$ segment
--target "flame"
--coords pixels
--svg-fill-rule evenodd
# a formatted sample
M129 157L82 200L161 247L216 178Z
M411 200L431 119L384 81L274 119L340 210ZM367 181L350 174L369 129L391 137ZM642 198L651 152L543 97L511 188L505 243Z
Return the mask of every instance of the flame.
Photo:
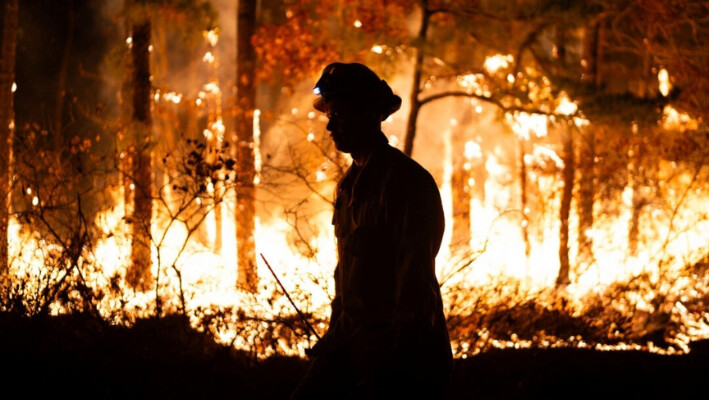
M465 158L469 160L476 159L482 159L482 150L480 146L477 142L470 140L465 143L464 152Z
M507 122L518 137L523 140L529 140L533 133L536 137L543 137L547 135L548 118L546 115L536 114L532 114L525 112L517 112L515 113L507 113L505 116Z
M698 129L699 121L693 118L687 113L679 111L670 105L666 105L663 110L663 119L662 124L663 128L670 130L691 131L695 131Z
M671 85L668 71L663 67L658 73L659 90L663 96L667 96L671 89L672 85Z
M203 86L203 90L207 93L209 93L215 95L221 93L221 90L218 83L216 82L209 82Z
M163 95L163 98L167 101L171 102L175 104L179 104L181 101L183 96L181 94L173 92L168 92ZM159 91L157 91L155 95L159 95Z
M536 210L529 205L521 211L517 191L518 165L507 160L508 150L497 144L491 152L480 140L466 140L462 149L454 143L453 132L465 131L464 120L445 115L443 141L441 193L446 219L444 240L436 260L437 273L443 285L446 305L461 302L468 310L521 299L533 293L544 304L556 302L549 293L559 272L559 174L538 172L564 169L564 162L552 145L532 144L532 152L524 156L524 165L531 166L527 178L545 197L545 210ZM694 218L695 211L708 209L709 199L701 190L690 190L692 179L690 172L674 173L676 164L661 162L657 174L674 176L665 186L669 202L685 201L671 216L658 204L651 204L641 216L641 244L636 255L628 255L628 225L633 217L634 188L629 184L623 190L616 217L596 212L593 227L584 233L593 239L593 261L572 270L572 283L564 289L564 298L577 315L584 309L583 296L602 293L617 282L627 282L644 273L649 284L660 287L628 292L624 299L609 299L614 308L635 319L637 312L657 312L657 293L680 293L665 311L688 328L674 338L677 348L684 351L689 340L709 336L709 313L687 309L686 303L706 292L709 282L690 279L685 274L686 267L704 257L709 221ZM261 284L255 295L236 291L235 193L225 193L218 208L207 197L194 199L205 214L204 233L198 233L169 205L156 203L151 230L153 276L159 277L159 290L167 308L178 308L179 299L184 299L186 310L214 312L213 307L238 307L258 320L246 330L233 328L250 321L239 319L213 328L216 339L240 349L251 349L272 321L295 312L260 258L255 259ZM255 249L266 256L285 287L314 320L326 321L334 291L332 272L337 260L330 205L318 203L317 211L306 217L314 232L296 240L283 203L268 218L263 210L255 219ZM93 222L101 234L95 245L83 252L81 262L88 266L84 279L94 288L119 287L101 298L98 309L107 318L125 313L128 320L150 315L155 292L134 292L123 280L130 261L131 228L126 219L125 189L120 185L108 194L115 206L100 211ZM50 278L51 254L62 250L26 228L14 217L9 221L11 273L37 287ZM478 342L499 348L555 347L570 346L599 349L638 349L670 353L678 350L634 343L593 344L581 337L556 337L540 333L534 340L520 338L514 331L508 340L498 339L486 328L475 331L476 340L453 338L453 344L463 358L481 351ZM484 69L511 84L524 84L531 100L550 99L547 113L573 121L578 128L590 124L565 92L551 97L550 82L544 76L535 81L507 72L514 60L511 55L499 54L485 58ZM454 158L463 156L464 171L482 170L487 178L465 180L468 191L476 185L484 186L486 198L469 197L470 240L465 255L451 251ZM204 135L216 148L222 144L225 128L221 113L221 90L216 72L216 48L220 35L216 29L203 32L211 48L203 57L212 75L193 100L209 114ZM547 137L552 116L541 113L508 112L505 121L520 141ZM700 122L668 105L663 111L664 128L696 131ZM484 74L473 73L457 76L456 85L479 96L490 96L491 90ZM262 185L261 110L255 109L253 118L255 185ZM258 354L264 358L275 352L302 356L313 336L280 341L277 349L265 348ZM335 190L326 162L314 162L314 177L324 193ZM570 219L571 258L578 264L578 216L572 212ZM317 145L315 112L307 112L308 127L303 131L308 145ZM155 91L154 100L182 104L182 93ZM664 68L657 74L663 96L671 89L668 72ZM25 188L32 207L42 207L38 188ZM527 257L522 228L535 228L537 235L530 235L531 251ZM486 287L499 290L476 300L469 294ZM468 106L483 116L493 112L473 100ZM469 268L459 269L459 258L474 255ZM206 186L206 193L213 198L218 189L211 181ZM388 50L385 45L373 45L370 50L378 55ZM400 141L396 134L389 134L390 145L397 146ZM299 118L299 108L291 107L289 119ZM218 232L224 241L219 251L214 248ZM58 303L50 310L56 314L65 311ZM191 314L193 325L200 327L199 316ZM511 287L517 287L522 294L511 293Z
M512 55L496 54L497 55L490 56L486 58L483 64L484 68L490 73L493 74L501 70L509 68L510 64L514 62L514 58Z
M559 96L559 103L555 111L556 113L564 115L569 116L575 113L578 109L578 105L574 102L569 99L567 94L562 91Z
M260 120L260 109L255 109L253 115L253 138L254 160L255 175L254 178L254 184L257 185L260 183L261 178L262 158L260 149L261 147L261 143L260 139L261 135Z
M457 288L458 294L481 287L508 287L499 280L514 278L530 291L542 291L553 286L558 270L558 221L551 216L538 222L542 235L531 237L532 251L527 260L520 229L520 213L513 210L516 200L508 188L510 176L515 176L515 166L503 161L503 148L487 153L484 167L489 176L484 184L489 196L484 200L473 197L470 201L471 250L479 253L472 267L457 273L452 268L457 255L449 251L451 219L453 156L457 150L470 162L481 162L483 154L479 142L467 141L463 149L456 149L451 138L452 129L458 129L456 120L444 133L443 175L441 194L447 218L444 246L437 258L438 276L445 279L444 288ZM694 222L692 210L705 209L709 202L702 191L689 191L686 195L686 207L677 210L676 229L668 242L668 216L653 209L642 220L645 227L642 247L634 257L627 256L627 228L632 212L632 188L626 187L619 217L598 215L593 229L586 233L594 238L595 261L584 269L573 270L572 284L566 288L570 304L580 310L585 306L580 300L589 293L600 293L615 282L626 281L639 274L648 274L651 283L674 282L676 293L682 293L667 311L687 325L686 337L678 336L676 345L680 350L690 338L709 337L708 314L690 311L682 303L703 290L698 283L681 274L686 264L702 257L709 221ZM208 223L207 243L192 240L186 226L171 219L168 212L156 211L152 231L156 242L152 250L154 276L161 276L161 290L165 298L179 298L178 288L184 291L188 309L242 306L250 313L269 321L294 312L261 260L256 261L261 282L260 291L253 296L236 291L234 201L233 193L224 197L224 207L208 209L208 221L216 221L216 212L221 212L223 245L220 253L213 251L216 224ZM287 289L297 296L300 306L318 320L326 320L334 289L331 274L337 258L328 209L324 208L309 220L320 229L306 242L316 257L303 256L288 238L294 229L282 215L267 221L256 220L255 241L258 253L264 254ZM115 276L122 277L130 260L130 228L126 222L123 190L119 188L112 193L114 206L99 213L94 222L101 232L101 238L84 257L87 264L93 265L84 278L96 287L111 287ZM48 252L58 251L35 232L23 231L20 223L13 217L10 222L10 253L14 259L12 273L40 285L47 275ZM600 350L633 348L661 352L679 351L649 344L621 343L613 345L593 344L582 338L541 337L535 341L512 337L508 340L490 339L490 347L523 348L536 345L590 347ZM106 316L116 315L116 309L130 309L132 318L149 315L150 306L155 300L153 292L134 292L118 279L123 296L104 296L98 308ZM655 311L655 291L629 292L626 300L612 299L617 309L629 313ZM261 328L245 332L224 327L214 332L218 340L248 350ZM563 167L563 162L552 148L539 145L525 159L525 163ZM282 342L277 349L265 349L261 357L276 352L301 356L309 340ZM539 186L541 193L558 193L558 182L554 177L531 173L530 180ZM462 357L482 351L474 341L454 339L453 343ZM691 180L686 173L671 184L677 197ZM325 168L319 167L315 173L317 182L328 183ZM485 299L486 305L505 300L504 289L500 294ZM577 219L572 216L571 243L575 241ZM492 333L482 330L476 333L481 341ZM37 199L35 188L27 187L24 192ZM674 169L670 163L660 165L661 172ZM550 215L556 215L558 204L552 202ZM67 311L56 305L51 311L56 314ZM197 316L190 316L197 327L199 323ZM258 125L258 111L254 116L254 125ZM455 293L444 291L448 297Z
M219 30L220 29L217 28L205 31L204 31L203 35L207 40L209 43L211 47L215 47L218 42L219 38Z

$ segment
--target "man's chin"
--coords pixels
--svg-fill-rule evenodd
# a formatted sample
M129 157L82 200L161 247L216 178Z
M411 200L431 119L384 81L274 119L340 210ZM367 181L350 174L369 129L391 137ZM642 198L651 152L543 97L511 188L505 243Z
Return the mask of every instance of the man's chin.
M337 150L344 153L351 153L352 149L352 148L348 143L344 143L340 141L336 140L333 139L333 142Z

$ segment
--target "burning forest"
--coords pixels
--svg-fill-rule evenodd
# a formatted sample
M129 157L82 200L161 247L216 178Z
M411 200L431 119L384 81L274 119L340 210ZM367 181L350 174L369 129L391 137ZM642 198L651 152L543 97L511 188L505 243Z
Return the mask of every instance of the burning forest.
M253 1L203 0L27 1L7 0L2 5L0 85L0 312L25 317L84 315L127 329L148 319L179 317L210 340L257 361L277 357L302 357L329 325L337 251L332 218L336 186L353 159L336 151L326 129L327 117L313 109L313 87L324 66L334 61L366 63L404 99L400 110L381 123L390 144L416 160L434 175L443 203L446 230L435 264L455 359L477 358L497 349L571 348L598 351L632 350L667 356L688 354L693 343L709 338L709 115L709 6L699 1L568 1L525 0Z

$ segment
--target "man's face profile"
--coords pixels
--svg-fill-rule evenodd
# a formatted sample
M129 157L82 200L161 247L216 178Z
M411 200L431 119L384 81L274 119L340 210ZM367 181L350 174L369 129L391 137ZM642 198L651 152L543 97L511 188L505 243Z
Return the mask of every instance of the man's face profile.
M328 110L327 114L329 121L326 128L328 130L337 150L347 153L357 152L366 140L366 136L374 132L379 132L378 118L371 109L372 108L358 102L342 97L332 99L328 103Z
M328 109L327 116L329 120L327 127L336 149L344 153L350 153L359 149L362 139L362 135L366 134L367 125L365 122L367 118L361 107L357 107L357 105L345 98L339 97L328 102Z

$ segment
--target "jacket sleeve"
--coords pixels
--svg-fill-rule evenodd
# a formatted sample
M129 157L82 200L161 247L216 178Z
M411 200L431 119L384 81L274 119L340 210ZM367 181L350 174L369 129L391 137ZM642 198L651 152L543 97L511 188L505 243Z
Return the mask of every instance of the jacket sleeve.
M439 190L429 174L411 177L404 185L394 185L387 211L392 232L397 248L395 264L396 283L395 288L395 304L393 325L395 351L408 349L420 345L424 335L432 331L440 301L440 291L435 274L435 258L440 246L444 229L444 219Z
M335 278L335 296L331 302L331 307L330 326L329 330L337 324L339 320L342 309L341 296L341 290L339 286L339 280ZM339 271L340 266L338 262L334 273L336 277Z
M336 351L341 347L343 343L341 321L340 317L342 309L341 296L338 280L336 278L336 291L335 296L331 302L331 314L328 329L318 342L310 350L306 350L307 355L318 357ZM335 275L337 276L339 266L339 262L335 271Z

